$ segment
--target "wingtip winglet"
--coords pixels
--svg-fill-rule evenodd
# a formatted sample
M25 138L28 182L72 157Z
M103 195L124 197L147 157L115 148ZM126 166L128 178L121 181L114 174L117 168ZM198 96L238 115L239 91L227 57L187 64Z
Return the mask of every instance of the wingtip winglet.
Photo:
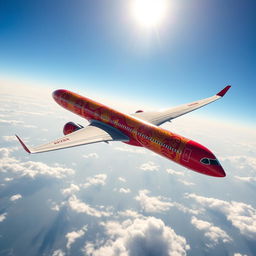
M15 135L16 137L19 141L22 146L26 152L31 153L31 152L25 144L19 137L18 135Z
M229 85L227 86L218 93L217 94L218 96L223 97L229 89L230 89L231 85Z

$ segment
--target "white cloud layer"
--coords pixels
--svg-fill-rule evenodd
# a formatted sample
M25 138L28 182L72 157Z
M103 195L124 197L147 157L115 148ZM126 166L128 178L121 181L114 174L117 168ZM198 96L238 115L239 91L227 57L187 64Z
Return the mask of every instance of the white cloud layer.
M84 249L85 255L92 256L145 256L149 255L168 256L182 256L186 255L186 251L190 249L190 247L187 243L185 238L176 234L174 230L165 225L163 221L154 217L149 217L145 218L138 218L133 221L129 219L121 223L117 222L109 222L101 224L105 227L106 232L109 237L104 243L94 243L86 242Z
M0 215L0 222L2 222L6 219L7 213L4 213Z
M164 198L160 196L156 197L151 197L147 195L150 193L148 190L140 190L139 193L139 195L135 197L135 201L136 199L139 203L143 211L148 212L163 212L169 210L172 205L172 203L167 201L163 201L165 200Z
M58 204L54 202L53 203L50 199L49 201L51 202L51 206L50 209L54 211L59 211L61 208L62 207L67 204L67 203L68 202L64 201Z
M3 140L4 140L8 142L17 141L17 138L14 136L2 136Z
M50 166L46 164L41 162L29 161L24 161L18 160L12 157L9 157L11 151L10 150L5 148L1 148L0 153L3 157L0 161L0 172L12 172L21 176L26 176L31 178L35 178L37 176L49 176L54 177L60 179L65 177L68 175L74 174L74 170L69 168L66 168L58 165Z
M87 230L87 226L84 226L82 229L75 231L70 232L65 235L65 236L67 239L67 243L66 245L67 249L70 249L72 244L79 238L83 236Z
M204 231L204 233L205 237L209 238L213 243L213 245L217 245L221 241L225 243L229 242L233 241L232 240L228 234L225 231L209 222L201 220L193 216L191 219L191 223L199 230ZM209 246L211 246L210 244Z
M70 184L70 187L67 188L62 190L62 194L66 195L70 195L74 193L79 191L80 190L79 186L74 184Z
M112 213L101 210L98 210L85 203L81 201L74 195L72 195L68 200L68 204L71 209L79 213L84 213L91 216L98 217L98 218L106 216L110 216L111 214Z
M180 211L191 214L197 215L202 212L202 209L196 209L189 208L179 203L175 202L169 202L167 198L160 196L154 197L156 196L149 196L150 191L146 190L139 190L139 195L134 198L139 202L139 203L142 210L149 213L152 213L168 211L171 207L174 207Z
M144 154L146 153L145 149L141 148L129 147L116 147L113 149L120 151L127 152L131 153Z
M184 180L180 179L178 179L179 182L187 186L191 186L195 185L195 183Z
M187 194L186 197L188 198L192 198L205 207L216 210L223 213L226 216L227 220L231 222L234 227L238 228L241 233L242 234L252 239L255 239L256 235L256 209L251 206L251 205L240 202L233 201L229 202L222 200L214 198L210 198L196 195L197 194Z
M136 218L143 217L143 215L142 215L137 212L133 210L128 209L128 210L123 211L119 211L118 214L123 217Z
M19 194L16 194L12 196L10 198L11 201L14 201L22 198L23 197Z
M7 124L12 125L23 124L24 122L23 121L15 120L8 120L0 119L0 124Z
M125 183L126 181L126 179L122 177L118 177L118 180Z
M83 155L84 158L93 158L98 159L99 157L97 153L90 153L87 155Z
M185 174L185 173L180 171L176 171L172 169L168 168L167 170L166 168L166 172L169 174L173 175L177 175L184 176Z
M198 208L196 209L192 209L191 207L187 207L177 202L172 202L172 206L176 208L180 211L184 213L197 215L203 212L203 209Z
M6 177L4 180L7 182L9 182L13 180L13 178Z
M234 155L236 156L231 156L223 157L219 158L223 160L223 161L227 161L233 166L234 166L239 169L243 169L247 171L253 171L255 174L256 170L256 158L254 157L243 155ZM254 150L255 152L255 149Z
M149 161L149 162L141 164L142 165L138 168L144 171L157 171L159 170L159 166L154 163L155 162Z
M53 256L65 256L65 253L60 249L58 249L54 251L52 255Z
M84 184L81 185L85 188L87 188L91 186L102 186L106 184L107 175L105 174L98 174L92 177L89 177L85 180L88 181Z
M132 191L128 188L120 188L119 192L122 193L126 194L131 192Z
M1 161L2 163L3 159L4 158L8 158L10 155L12 151L13 153L14 149L12 148L0 148L0 158L2 158Z
M248 177L242 176L234 176L235 178L242 181L251 183L255 183L256 179L256 177L250 177L246 176Z

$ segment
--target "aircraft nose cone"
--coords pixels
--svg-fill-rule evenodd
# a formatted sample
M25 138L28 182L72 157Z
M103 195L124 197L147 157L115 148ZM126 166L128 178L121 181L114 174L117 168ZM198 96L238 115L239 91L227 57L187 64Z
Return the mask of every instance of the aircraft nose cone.
M220 164L219 166L215 166L211 168L211 170L212 176L219 177L225 177L226 175L225 171L224 170Z
M221 166L222 169L220 173L219 171L219 175L221 175L218 177L225 177L226 175L226 174L222 167Z
M202 145L196 142L191 140L187 145L187 148L191 151L191 155L188 163L186 164L188 168L201 173L207 175L215 177L225 177L226 175L224 170L220 164L216 157L209 149Z
M206 170L206 174L211 175L209 176L220 177L225 177L226 175L226 174L223 168L220 164L216 157L211 151L207 149L204 154L208 156L206 157L210 160L209 161L210 164L205 166Z

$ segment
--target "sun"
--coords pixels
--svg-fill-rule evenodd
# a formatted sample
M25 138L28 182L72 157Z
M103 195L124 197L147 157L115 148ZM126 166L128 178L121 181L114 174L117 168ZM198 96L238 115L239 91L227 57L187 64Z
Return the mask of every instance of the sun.
M132 14L139 25L143 27L150 28L158 26L162 23L166 15L167 10L168 6L168 0L133 0L132 3Z

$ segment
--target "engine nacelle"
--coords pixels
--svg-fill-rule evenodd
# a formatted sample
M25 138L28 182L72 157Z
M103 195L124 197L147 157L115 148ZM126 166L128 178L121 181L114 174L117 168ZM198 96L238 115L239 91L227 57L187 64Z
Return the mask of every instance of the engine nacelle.
M63 128L63 132L65 136L66 135L72 133L84 127L78 124L76 124L72 122L69 122L65 124Z
M134 113L138 113L145 112L143 110L138 110Z

